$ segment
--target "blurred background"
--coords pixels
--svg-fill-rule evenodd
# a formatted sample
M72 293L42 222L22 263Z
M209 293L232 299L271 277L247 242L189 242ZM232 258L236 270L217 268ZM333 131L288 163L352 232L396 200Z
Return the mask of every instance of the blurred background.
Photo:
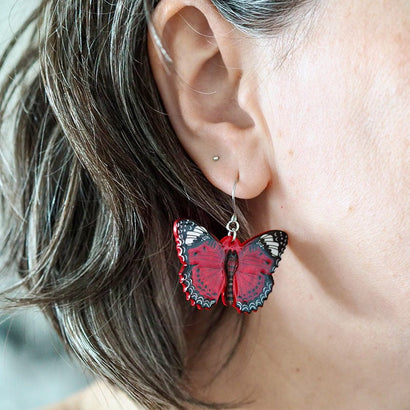
M79 367L75 365L65 352L58 338L40 312L32 310L28 310L14 315L10 318L0 315L0 410L25 410L38 409L45 405L58 402L82 388L91 381L91 377L87 376Z
M92 381L91 377L83 372L69 357L49 324L39 311L33 309L25 310L11 316L0 309L0 410L25 410L38 409L45 405L57 402L83 388ZM38 4L38 0L1 0L0 15L0 53L13 36L18 27ZM1 286L5 285L5 279L1 277L0 282Z

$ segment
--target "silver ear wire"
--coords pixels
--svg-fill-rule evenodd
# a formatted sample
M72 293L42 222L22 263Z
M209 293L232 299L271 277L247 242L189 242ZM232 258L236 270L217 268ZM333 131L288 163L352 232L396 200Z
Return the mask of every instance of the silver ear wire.
M213 161L215 161L215 162L219 160L221 158L217 155L216 154L213 158L212 157Z
M239 181L239 176L238 176L233 186L232 191L232 201L233 213L236 214L236 207L235 194L237 185Z
M233 186L232 191L232 200L233 214L229 222L227 223L226 228L228 231L228 236L232 236L232 241L236 240L237 232L239 230L240 226L237 220L236 210L236 206L235 195L236 187L239 181L239 174Z

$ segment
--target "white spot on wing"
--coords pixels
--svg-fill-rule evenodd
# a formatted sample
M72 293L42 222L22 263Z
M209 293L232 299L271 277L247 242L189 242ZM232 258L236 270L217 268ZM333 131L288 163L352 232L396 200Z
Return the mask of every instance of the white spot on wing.
M196 226L194 230L190 231L187 232L186 238L185 242L187 246L190 246L196 239L204 234L208 233L207 232L203 227L197 226Z
M275 241L272 235L268 234L265 234L261 236L260 239L266 245L269 250L270 254L273 256L279 256L279 243Z

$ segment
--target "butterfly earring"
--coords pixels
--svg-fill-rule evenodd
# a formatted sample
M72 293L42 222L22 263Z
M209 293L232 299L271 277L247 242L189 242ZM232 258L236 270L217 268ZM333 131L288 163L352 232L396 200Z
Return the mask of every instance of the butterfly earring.
M279 230L269 231L256 236L242 243L236 238L239 227L236 213L235 192L238 181L237 179L232 190L233 214L226 226L229 234L219 241L203 227L191 220L179 219L175 221L173 230L179 259L182 265L178 275L188 301L199 309L210 309L221 298L223 305L232 306L240 313L250 313L260 308L271 292L274 284L272 275L280 262L282 254L287 244L287 234Z

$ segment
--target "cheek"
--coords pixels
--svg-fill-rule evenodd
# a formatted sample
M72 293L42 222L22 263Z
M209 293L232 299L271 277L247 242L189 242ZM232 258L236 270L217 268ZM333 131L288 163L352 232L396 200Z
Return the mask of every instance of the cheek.
M357 79L346 75L340 68L340 64L333 65L332 56L318 60L318 56L314 54L301 61L295 74L285 88L287 93L281 93L277 100L282 102L279 109L281 119L280 138L273 141L277 155L275 159L282 180L286 182L285 192L290 202L302 219L310 221L322 231L332 225L346 222L346 217L352 215L359 205L375 201L374 185L371 181L380 178L377 163L377 149L370 131L366 130L360 118L363 108L359 105L365 100L364 91L359 98ZM270 125L275 136L277 123L273 120Z
M361 104L350 97L361 95L358 91L354 92L354 83L350 77L342 90L332 86L334 79L327 83L322 80L311 87L302 86L304 97L299 101L300 115L283 127L283 137L275 142L277 169L284 184L283 191L284 201L294 217L292 229L306 237L312 237L321 242L326 252L333 253L339 248L340 255L356 255L357 259L369 266L382 260L391 266L404 261L402 255L408 254L410 225L408 216L410 176L405 128L396 121L385 120L381 128L379 120L383 117L377 113L383 105L383 98L370 102L367 94L360 97ZM324 88L330 89L323 92L315 91ZM331 249L326 249L327 244Z
M403 151L390 149L381 151L377 145L368 144L363 140L353 141L348 138L344 141L324 141L316 134L322 143L305 145L301 144L292 148L287 147L284 155L277 159L281 180L286 182L282 192L287 202L298 217L298 222L303 221L323 233L330 233L334 231L355 237L361 237L365 231L369 237L382 230L391 232L404 231L408 209L409 187L408 176L410 172L404 160L397 155L403 155Z
M313 35L308 45L301 48L283 70L276 71L264 89L270 92L265 98L265 112L275 152L274 162L281 182L281 199L289 210L289 229L303 237L315 238L329 252L355 256L358 268L380 265L379 270L388 266L403 267L402 272L409 268L409 261L402 255L408 255L410 225L408 219L410 176L408 157L409 140L408 121L410 117L408 58L409 43L401 41L408 38L409 29L404 23L397 29L401 33L392 33L391 23L383 27L379 22L387 19L375 19L376 28L356 27L357 17L350 23L344 20L342 28L329 24L335 31L317 37Z
M346 34L343 41L335 42L328 49L307 53L300 59L289 87L293 96L290 100L283 92L279 100L284 102L283 114L288 120L285 124L281 144L279 161L294 189L289 191L294 202L297 198L303 215L312 219L322 229L334 224L348 234L355 234L362 238L366 231L369 237L390 235L393 242L399 237L408 236L409 223L406 217L409 207L409 191L410 185L408 120L410 116L410 26L403 23L394 34L390 29L380 29L378 38L368 38L362 33L353 33L352 39ZM297 115L292 115L295 111L297 106ZM361 44L356 38L363 39Z

